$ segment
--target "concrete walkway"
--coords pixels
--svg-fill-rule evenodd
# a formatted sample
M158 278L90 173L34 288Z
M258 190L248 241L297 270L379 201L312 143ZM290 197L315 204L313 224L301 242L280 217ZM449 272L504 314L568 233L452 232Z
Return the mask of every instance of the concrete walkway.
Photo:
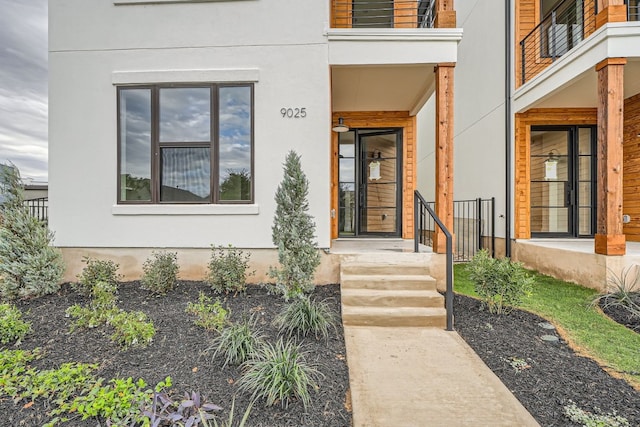
M436 328L344 326L349 371L354 427L409 427L458 426L491 427L507 426L511 427L540 426L537 422L457 333Z

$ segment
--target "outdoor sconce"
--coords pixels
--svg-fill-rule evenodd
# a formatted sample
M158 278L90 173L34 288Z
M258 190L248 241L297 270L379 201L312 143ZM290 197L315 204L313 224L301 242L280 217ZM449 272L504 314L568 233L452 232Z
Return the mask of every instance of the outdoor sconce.
M549 153L547 158L544 162L544 180L557 180L557 167L559 159L554 153L555 149L552 149Z
M344 120L341 116L338 121L338 124L333 127L332 129L334 132L341 133L349 131L349 127L348 127L344 124Z

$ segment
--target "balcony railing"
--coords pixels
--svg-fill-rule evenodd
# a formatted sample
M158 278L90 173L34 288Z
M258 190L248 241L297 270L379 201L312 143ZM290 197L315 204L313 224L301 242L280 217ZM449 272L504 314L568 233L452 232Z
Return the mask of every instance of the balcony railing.
M586 37L595 30L595 16L593 2L582 0L565 0L557 5L520 43L521 65L521 83L523 84L538 74L556 60L572 49Z
M332 0L332 28L433 28L435 20L435 0Z

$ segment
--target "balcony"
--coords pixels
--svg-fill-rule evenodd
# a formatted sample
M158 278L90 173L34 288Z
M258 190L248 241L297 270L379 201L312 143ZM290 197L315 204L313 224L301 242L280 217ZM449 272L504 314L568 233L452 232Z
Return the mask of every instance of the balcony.
M589 37L596 29L597 2L593 0L565 0L558 4L553 9L520 43L520 71L519 81L521 85L532 79L555 61L571 50L583 40ZM640 21L640 0L626 0L627 8L627 21Z
M435 6L436 0L332 0L331 17L331 28L362 28L366 29L383 28L434 28L435 22Z

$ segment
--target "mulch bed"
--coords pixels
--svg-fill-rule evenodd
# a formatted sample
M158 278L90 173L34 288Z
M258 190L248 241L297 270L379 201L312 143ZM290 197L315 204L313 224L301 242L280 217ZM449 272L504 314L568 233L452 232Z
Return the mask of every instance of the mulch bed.
M587 411L598 413L614 412L628 419L631 426L640 426L640 393L623 380L612 377L593 360L577 355L554 330L541 327L545 320L533 314L516 310L507 315L498 316L480 310L480 301L456 294L455 301L455 326L456 330L529 411L542 426L576 426L564 414L563 407L573 401L579 407ZM557 342L544 341L541 337L545 335L556 336ZM516 371L515 367L523 359L528 366Z
M236 416L241 415L250 402L250 396L236 393L235 383L240 377L240 370L233 366L224 367L221 359L214 360L206 351L214 334L192 324L192 317L185 312L188 302L197 302L199 290L213 297L211 290L202 282L183 282L166 296L155 297L141 288L138 282L122 283L119 289L119 307L128 311L141 310L153 320L156 331L153 343L147 348L122 351L109 340L111 329L103 327L69 333L71 319L65 317L65 309L76 303L87 304L87 299L78 295L64 285L60 293L29 301L22 301L17 304L25 313L25 318L32 322L33 332L24 339L18 348L25 349L42 348L46 355L33 366L40 369L53 369L65 362L100 363L100 368L95 374L107 378L142 378L151 386L171 375L173 385L171 389L178 398L186 392L199 391L209 401L229 410L234 394ZM305 410L300 401L292 402L286 410L279 406L266 407L261 399L254 405L248 425L269 427L286 426L349 426L351 416L345 407L345 398L348 387L348 374L342 328L338 327L328 340L308 338L303 341L322 374L318 390L311 392L312 404ZM280 296L270 294L262 287L250 286L245 294L225 297L224 305L231 310L231 319L239 320L253 313L259 317L259 324L268 339L275 341L278 331L271 326L271 320L284 304ZM0 426L40 426L49 419L43 403L39 402L28 408L23 408L25 401L16 405L9 399L0 402ZM339 316L340 310L339 285L318 286L312 296L330 303ZM75 420L63 425L96 427L96 421Z
M188 302L196 302L200 290L211 296L208 286L199 282L181 282L178 288L163 297L153 297L135 282L121 284L119 292L120 307L126 310L142 310L152 318L156 329L155 341L147 348L122 351L108 340L111 332L105 327L69 333L71 320L65 317L64 310L75 303L84 304L88 301L65 286L58 294L18 303L35 330L18 347L24 349L43 348L47 355L35 363L36 368L49 369L70 361L101 364L97 375L107 378L122 377L142 378L149 384L154 384L168 376L172 377L174 395L197 389L210 401L228 409L236 390L235 383L241 374L237 367L222 367L222 362L205 353L214 335L194 325L189 315L184 312ZM480 304L476 299L455 295L455 325L457 331L543 426L576 426L564 416L563 408L572 401L585 410L598 413L615 411L629 420L631 426L640 425L640 394L624 381L611 376L592 360L576 355L555 331L540 326L545 320L532 314L516 310L506 316L496 316L480 310ZM342 327L328 341L311 339L304 340L323 374L317 391L312 392L312 405L305 411L301 402L293 402L286 410L279 406L265 407L263 401L258 401L252 410L249 425L258 427L299 426L349 426L351 416L345 406L348 376ZM253 313L259 316L261 326L268 337L274 339L278 332L269 324L284 303L281 298L257 286L250 286L245 295L227 296L225 303L234 319ZM48 419L43 401L24 409L24 402L14 404L9 398L0 402L0 426L41 426ZM314 297L328 301L338 314L340 309L339 285L328 285L315 288ZM249 396L238 394L236 398L236 414L242 413L249 403ZM95 427L96 420L75 420L63 425ZM558 337L558 342L548 342L541 339L544 334ZM520 370L515 369L521 361L527 362Z
M617 322L637 332L640 332L640 316L634 316L625 308L615 304L612 297L604 297L599 300L599 305L605 314ZM640 306L640 293L636 292L631 294L632 299L636 305Z

